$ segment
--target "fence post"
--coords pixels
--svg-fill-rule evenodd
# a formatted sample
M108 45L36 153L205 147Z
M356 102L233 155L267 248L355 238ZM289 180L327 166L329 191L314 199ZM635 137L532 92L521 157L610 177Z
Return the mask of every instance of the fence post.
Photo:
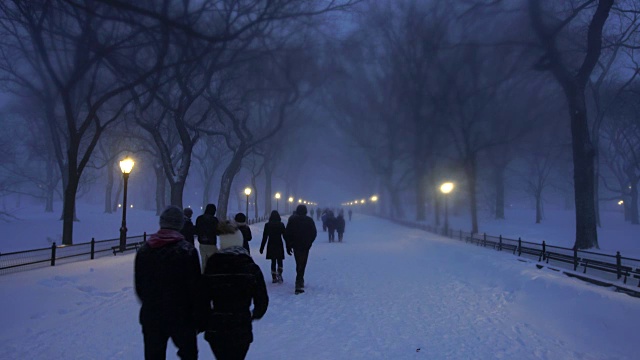
M92 260L94 259L95 247L95 238L92 238L91 241L91 246L90 259Z
M578 264L577 247L575 246L573 247L574 253L574 271L578 270L577 269Z
M501 251L502 251L502 235L499 235L499 241L498 250Z
M617 278L620 279L621 277L621 255L619 251L617 251L616 258L616 262L617 268L616 266L617 272Z
M55 266L56 247L56 243L54 241L52 245L51 262L51 266Z
M519 236L518 241L518 256L521 256L521 239Z
M544 240L542 242L542 260L544 261L546 258L546 254L545 256L546 250L546 244Z

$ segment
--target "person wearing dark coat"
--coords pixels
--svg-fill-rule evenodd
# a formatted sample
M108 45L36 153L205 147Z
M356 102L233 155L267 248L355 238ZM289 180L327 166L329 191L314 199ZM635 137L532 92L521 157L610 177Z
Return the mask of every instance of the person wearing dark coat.
M334 211L328 211L327 216L325 223L328 231L328 236L329 242L334 242L335 240L336 220L336 218L333 212Z
M343 235L345 231L345 221L343 212L340 212L337 218L336 219L336 230L338 234L338 241L342 243L343 237Z
M216 243L217 245L217 230L219 222L215 215L217 209L213 203L206 205L204 213L197 217L195 227L198 238L201 260L201 264L203 269L209 257L213 255L217 250Z
M184 223L183 228L179 232L184 236L185 240L195 246L195 227L191 219L193 214L193 210L187 207L183 209L184 217Z
M234 218L238 229L241 231L243 238L243 246L247 251L250 255L250 250L249 243L252 239L252 235L250 227L246 223L246 218L245 214L241 213L237 213Z
M134 265L134 278L135 292L141 303L139 318L143 334L145 359L165 359L167 343L170 338L178 349L177 355L182 359L198 359L197 342L197 322L198 286L201 276L200 264L197 251L193 245L186 241L179 231L183 227L184 219L183 211L175 206L170 206L160 214L160 230L151 236L140 248L136 255Z
M321 217L321 209L318 207L316 210L316 221L319 221Z
M271 261L271 265L272 283L282 283L283 279L282 275L283 271L283 261L285 257L284 253L283 238L285 231L285 227L277 210L272 210L269 220L264 227L263 236L260 248L260 254L263 254L266 245L267 252L265 257Z
M352 215L352 211L350 208L348 212L349 221L351 221Z
M216 359L244 359L253 340L252 322L262 318L267 311L269 299L264 278L259 266L254 262L243 246L243 240L238 231L232 223L226 221L219 224L220 244L220 250L209 258L200 285L200 293L207 306L204 322L205 339L209 344ZM253 310L250 309L253 301Z
M297 207L295 214L289 217L285 231L285 240L287 248L287 252L290 256L293 253L296 263L296 270L295 293L299 294L304 292L304 277L310 249L317 235L317 232L314 220L307 215L307 207L302 204Z
M327 230L327 226L328 210L326 209L322 211L321 219L322 221L322 227L324 232L328 231Z

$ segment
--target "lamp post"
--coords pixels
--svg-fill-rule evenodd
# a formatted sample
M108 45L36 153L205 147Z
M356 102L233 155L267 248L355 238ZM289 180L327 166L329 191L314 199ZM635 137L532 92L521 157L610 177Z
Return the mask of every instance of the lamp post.
M126 235L127 231L126 222L127 200L128 181L129 175L134 165L134 161L130 158L126 158L119 162L120 167L123 174L124 183L123 190L123 195L122 218L122 222L120 230L120 241L119 246L120 252L124 252L126 245Z
M451 182L444 182L440 187L440 191L444 194L445 214L444 232L447 237L449 233L448 214L448 195L454 188L454 184Z
M247 220L249 217L248 211L249 203L249 197L251 193L252 189L248 187L244 189L244 192L246 196L246 212Z
M288 199L289 205L289 209L286 211L289 213L292 211L294 199L293 197L289 197Z
M278 191L275 195L276 203L276 210L279 211L279 200L281 197L281 195Z
M372 195L370 199L372 206L372 211L375 215L376 211L376 203L378 200L378 199L377 195Z

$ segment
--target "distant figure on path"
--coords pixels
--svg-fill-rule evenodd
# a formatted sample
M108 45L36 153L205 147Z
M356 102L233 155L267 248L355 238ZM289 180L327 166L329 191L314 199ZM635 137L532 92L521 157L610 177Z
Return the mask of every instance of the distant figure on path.
M349 221L351 221L352 215L352 210L350 209L349 208L348 213Z
M338 234L338 241L342 243L343 237L343 235L345 231L345 221L343 212L341 211L336 219L336 230Z
M243 236L229 220L220 223L218 229L220 237L219 245L221 249L209 258L204 270L200 288L200 294L207 305L204 328L205 332L205 339L209 344L216 359L244 359L253 340L252 322L263 317L267 310L269 299L264 278L259 266L255 264L251 257L243 246ZM253 310L250 309L253 301Z
M302 204L297 207L295 214L289 217L285 232L285 240L287 244L287 252L290 256L293 253L296 263L296 270L295 293L299 294L304 292L304 277L310 249L317 235L317 232L314 220L307 215L307 207Z
M145 359L166 359L167 340L171 339L178 349L177 355L182 359L194 360L198 358L196 320L194 315L196 311L198 283L202 277L198 255L194 246L185 240L179 231L184 226L184 212L176 206L168 206L160 216L160 231L151 235L136 254L134 266L134 275L135 291L141 303L139 319L143 331Z
M333 211L328 211L327 216L325 223L328 230L328 238L329 242L334 242L335 240L335 232L337 224L337 220L335 216Z
M247 251L250 255L250 250L249 243L252 239L252 235L250 227L246 223L246 217L244 213L239 213L235 215L234 219L238 228L241 232L243 237L243 246Z
M184 217L184 223L183 227L180 231L183 236L184 236L185 240L195 246L195 227L191 219L193 214L193 210L187 207L183 209Z
M282 283L283 281L282 275L283 271L283 261L285 257L284 252L283 237L285 233L285 227L278 212L274 210L271 213L269 220L264 226L263 236L260 248L260 254L263 254L266 245L267 252L266 255L266 259L271 260L271 265L272 283Z
M197 218L195 226L196 228L196 233L198 237L199 247L201 259L201 264L203 269L209 257L213 255L217 250L216 243L217 245L217 229L219 221L215 216L216 210L216 206L213 204L206 205L204 213Z

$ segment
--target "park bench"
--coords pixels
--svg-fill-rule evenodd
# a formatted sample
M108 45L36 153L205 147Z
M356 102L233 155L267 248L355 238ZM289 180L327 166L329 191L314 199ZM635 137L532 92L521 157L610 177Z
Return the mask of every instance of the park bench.
M633 269L631 267L624 265L619 266L615 263L610 263L602 261L584 258L583 257L581 264L584 268L583 273L586 273L588 267L597 270L616 274L619 278L624 277L624 282L626 285L627 277L631 275ZM637 277L635 273L633 277Z
M519 257L522 253L534 256L534 257L538 257L538 261L541 261L543 257L544 253L543 253L542 249L534 248L523 246L522 246L518 248L518 255Z
M549 260L552 260L561 262L573 265L574 269L575 271L580 264L582 260L580 258L576 258L572 255L571 255L560 253L549 251L548 250L545 254L546 263L549 263Z
M135 249L136 251L136 253L141 245L142 244L138 242L134 242L132 243L128 243L126 244L123 252L128 250L132 250ZM118 245L111 247L114 257L118 251L119 253L120 251L120 246Z

